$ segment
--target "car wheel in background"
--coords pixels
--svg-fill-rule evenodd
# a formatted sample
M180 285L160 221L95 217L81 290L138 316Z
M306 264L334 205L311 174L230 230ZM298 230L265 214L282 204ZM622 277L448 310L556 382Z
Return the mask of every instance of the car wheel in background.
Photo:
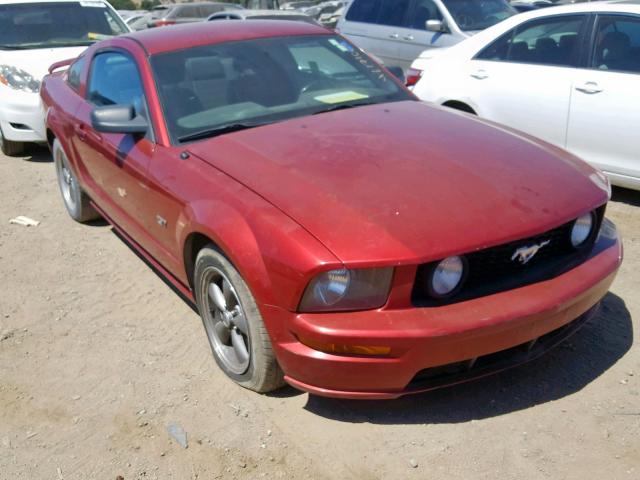
M90 221L100 217L99 213L91 205L89 197L82 190L78 182L76 177L69 164L68 158L61 145L58 139L55 139L52 148L53 155L58 183L60 189L64 204L70 216L75 220L82 223Z
M283 374L274 355L269 336L255 301L246 284L234 266L212 244L200 250L196 260L194 279L194 288L196 301L216 362L226 375L243 387L261 393L272 391L284 385Z
M7 140L4 136L0 128L0 148L3 154L10 156L21 156L24 152L24 143Z

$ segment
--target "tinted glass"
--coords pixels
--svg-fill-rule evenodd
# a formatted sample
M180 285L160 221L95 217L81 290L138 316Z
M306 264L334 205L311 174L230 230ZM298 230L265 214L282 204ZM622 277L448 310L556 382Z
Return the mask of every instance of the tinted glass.
M408 20L408 27L416 29L425 29L426 20L442 20L442 15L435 3L431 0L415 0L414 5Z
M637 17L611 16L603 16L599 18L596 33L591 67L602 70L640 73L640 19Z
M198 18L201 16L198 5L182 5L176 9L175 18Z
M378 20L382 2L382 0L354 0L346 15L346 20L368 23L376 23Z
M573 15L571 16L558 16L527 22L501 37L478 54L476 58L480 59L521 63L567 66L576 66L578 61L579 43L578 39L585 17L581 15Z
M443 2L450 13L461 30L466 31L483 30L517 13L505 0L443 0Z
M126 105L133 105L138 113L143 113L144 94L139 74L135 62L129 57L123 54L110 52L97 55L93 60L91 70L88 89L88 99L90 103L99 106L113 105L117 104Z
M0 4L0 49L50 48L72 46L85 46L103 38L128 32L128 28L124 24L105 3L98 1L86 1L81 3L77 2L70 3L62 2L14 4Z
M74 90L78 90L80 86L82 70L83 70L85 62L85 57L80 57L70 66L67 75L67 82Z
M281 37L233 42L198 47L151 56L151 60L168 127L174 142L185 141L194 134L235 124L256 125L275 122L334 109L364 104L408 100L412 98L370 59L341 38L328 35Z
M410 0L382 0L379 16L378 23L382 25L397 26L404 26L410 4Z

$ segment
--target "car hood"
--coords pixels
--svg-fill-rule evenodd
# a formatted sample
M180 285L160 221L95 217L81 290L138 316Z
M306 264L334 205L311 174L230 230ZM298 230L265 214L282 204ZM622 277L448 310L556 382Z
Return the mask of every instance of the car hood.
M188 146L191 152L253 190L304 227L345 263L365 265L422 262L479 249L530 236L558 226L607 201L606 184L598 172L561 150L461 113L433 107L414 100L361 107L301 118L217 137Z
M7 65L16 67L25 71L40 81L48 73L48 69L53 63L71 58L75 58L88 47L81 47L70 47L22 50L0 50L0 65Z

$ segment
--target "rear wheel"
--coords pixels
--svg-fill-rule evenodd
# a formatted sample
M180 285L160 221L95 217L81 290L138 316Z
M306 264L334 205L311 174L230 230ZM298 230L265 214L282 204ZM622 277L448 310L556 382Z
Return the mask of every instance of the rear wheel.
M82 190L78 182L76 177L69 164L68 158L61 145L58 139L54 139L52 150L58 182L64 204L70 216L75 220L82 223L90 221L100 217L99 213L92 206L89 198Z
M196 260L194 283L196 301L215 360L226 375L243 387L261 393L272 391L284 385L283 374L276 360L268 333L254 299L242 277L232 264L212 244L200 250Z
M4 136L0 128L0 148L3 154L7 156L21 156L24 152L25 148L25 144L22 142L18 142L7 140Z

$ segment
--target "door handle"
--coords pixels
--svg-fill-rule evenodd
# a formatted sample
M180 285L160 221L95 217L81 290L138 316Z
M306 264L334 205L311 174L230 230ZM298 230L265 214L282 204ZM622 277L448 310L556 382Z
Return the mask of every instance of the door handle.
M389 35L389 38L394 39L398 39L399 37L400 36L396 33L394 33Z
M603 90L604 89L600 88L596 82L587 82L583 84L576 86L575 89L581 92L588 94L594 94L602 92Z
M407 35L403 37L405 39L403 40L412 41L414 40L414 36L409 34L410 35Z
M470 74L471 77L481 80L488 78L489 75L488 74L485 70L480 69Z

